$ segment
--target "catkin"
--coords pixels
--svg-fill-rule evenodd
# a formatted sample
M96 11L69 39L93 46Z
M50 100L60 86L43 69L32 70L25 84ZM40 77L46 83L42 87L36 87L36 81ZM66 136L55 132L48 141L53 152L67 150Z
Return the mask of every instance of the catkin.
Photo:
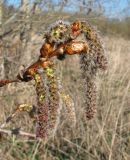
M54 135L57 128L57 127L59 120L59 114L60 110L59 103L59 97L57 79L55 73L54 66L52 63L52 65L46 68L45 71L47 76L47 80L48 84L47 82L49 93L48 99L49 105L49 123L48 121L49 125L49 135L52 136Z
M85 22L81 22L81 26L82 32L85 36L87 42L89 46L89 53L85 53L81 55L80 56L80 61L82 73L82 76L84 80L85 92L86 99L85 101L86 111L86 115L87 119L92 119L96 111L96 89L95 80L98 69L103 69L103 70L107 68L107 60L105 56L103 45L101 41L99 36L98 36L97 32L89 23Z
M62 91L61 96L66 106L65 107L65 116L70 123L74 126L76 125L76 116L75 112L74 103L70 96L65 94L64 94Z
M41 73L36 73L34 77L36 85L37 101L38 106L37 110L36 121L36 137L41 138L46 138L48 134L48 109L49 111L47 102L46 97L46 88L43 80L43 76L42 74L44 73L39 74Z

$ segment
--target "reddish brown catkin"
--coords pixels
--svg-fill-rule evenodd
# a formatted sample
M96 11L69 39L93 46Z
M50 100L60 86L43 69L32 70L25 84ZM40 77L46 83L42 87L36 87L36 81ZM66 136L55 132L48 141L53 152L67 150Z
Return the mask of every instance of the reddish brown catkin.
M85 53L80 56L80 62L81 66L82 74L84 81L85 88L86 92L86 103L85 103L87 106L86 111L86 115L87 119L92 119L96 111L96 91L95 80L96 74L98 69L103 69L103 70L107 68L107 60L104 53L104 49L100 39L97 33L89 23L85 22L81 22L81 29L85 36L87 42L89 46L89 53L87 54Z
M36 125L37 125L36 128L36 137L41 138L46 138L48 134L48 106L46 98L46 90L42 73L38 74L40 73L36 73L34 77L36 84L37 101L38 106L37 110Z
M54 135L57 128L59 117L60 108L59 105L59 92L57 79L55 73L54 64L50 65L52 66L46 68L45 70L47 77L48 86L49 92L49 98L48 96L49 100L48 98L49 104L49 135L52 136Z

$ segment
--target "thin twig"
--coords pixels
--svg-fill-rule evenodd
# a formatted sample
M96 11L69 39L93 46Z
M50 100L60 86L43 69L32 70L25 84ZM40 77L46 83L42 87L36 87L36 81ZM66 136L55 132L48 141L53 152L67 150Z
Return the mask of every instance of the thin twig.
M18 135L25 136L32 138L36 138L36 135L31 133L28 133L23 131L19 131L18 134ZM0 127L0 133L4 133L9 135L13 135L14 134L12 130L2 129Z

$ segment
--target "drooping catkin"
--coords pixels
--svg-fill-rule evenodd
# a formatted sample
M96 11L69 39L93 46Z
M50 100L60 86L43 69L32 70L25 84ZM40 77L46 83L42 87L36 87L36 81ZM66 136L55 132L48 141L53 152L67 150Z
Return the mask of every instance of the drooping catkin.
M82 72L82 76L84 80L85 97L85 104L86 108L85 110L86 114L86 118L89 119L93 118L94 115L96 111L96 93L95 78L96 70L97 70L96 68L91 66L91 59L89 62L88 56L86 59L86 55L81 55L80 58L81 68Z
M48 110L49 112L48 104L46 98L46 89L43 79L44 81L43 77L43 73L39 74L41 73L35 73L34 78L36 87L37 99L38 108L37 106L36 124L36 137L41 138L46 138L48 134L48 115L49 117L48 113L49 114Z
M65 115L66 119L70 122L68 123L71 123L73 127L74 126L76 125L76 116L75 112L74 103L70 96L65 94L62 90L62 92L60 94L66 106L65 107Z
M89 46L89 53L85 53L81 55L80 56L80 61L82 73L82 76L84 80L84 87L86 92L85 93L86 98L85 102L86 108L86 115L87 119L92 119L96 111L96 89L95 80L98 69L103 69L104 71L107 67L107 60L105 56L104 51L103 45L98 35L96 30L87 22L81 22L81 26L82 32L84 35Z
M57 128L57 127L59 120L59 115L60 117L59 112L60 112L59 101L59 92L58 88L57 79L55 73L54 64L53 64L50 66L45 68L45 70L47 77L47 82L49 94L48 98L49 106L49 117L48 121L49 125L49 131L48 131L50 136L53 136L54 135Z

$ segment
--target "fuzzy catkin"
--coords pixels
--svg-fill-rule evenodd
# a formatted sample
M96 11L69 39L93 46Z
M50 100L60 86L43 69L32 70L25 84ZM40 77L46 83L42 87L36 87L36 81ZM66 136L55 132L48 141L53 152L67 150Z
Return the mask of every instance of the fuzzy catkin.
M44 73L36 73L34 77L36 85L37 101L38 106L37 110L36 123L36 137L41 138L46 138L48 134L48 109L49 111L48 105L46 99L46 88L44 82L43 76L42 74Z
M82 31L85 36L87 42L89 46L89 60L91 61L90 66L91 64L91 69L93 69L93 67L101 69L103 69L103 70L107 68L107 60L105 55L105 51L103 45L103 44L99 35L98 36L98 31L97 31L87 22L81 22L81 27Z
M66 106L65 107L65 116L69 122L70 124L71 122L72 126L75 126L76 124L76 115L74 105L74 103L70 96L65 94L64 94L62 91L61 96Z
M87 22L81 22L82 33L83 33L87 42L89 46L89 53L85 53L81 55L80 56L80 61L82 73L82 77L84 80L84 84L86 100L85 99L86 111L86 115L87 119L89 119L93 118L93 117L96 112L96 87L95 82L96 74L99 68L100 69L105 70L107 67L107 60L105 56L104 51L103 45L101 41L99 36L92 26Z
M59 103L59 92L58 88L57 79L55 73L54 65L52 64L51 66L46 68L45 70L47 77L48 86L49 94L48 98L49 106L49 117L48 121L49 125L49 135L52 136L54 135L57 128L58 123L59 119L59 114L60 110Z

